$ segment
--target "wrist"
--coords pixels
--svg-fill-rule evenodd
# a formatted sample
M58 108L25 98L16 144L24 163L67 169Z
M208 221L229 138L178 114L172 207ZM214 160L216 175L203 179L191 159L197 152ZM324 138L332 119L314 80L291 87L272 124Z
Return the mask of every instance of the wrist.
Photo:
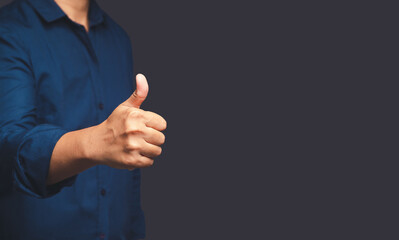
M80 137L80 151L84 160L93 165L97 165L100 164L101 158L101 152L102 148L99 143L99 141L101 141L100 133L102 128L102 124L101 124L94 126L84 129Z

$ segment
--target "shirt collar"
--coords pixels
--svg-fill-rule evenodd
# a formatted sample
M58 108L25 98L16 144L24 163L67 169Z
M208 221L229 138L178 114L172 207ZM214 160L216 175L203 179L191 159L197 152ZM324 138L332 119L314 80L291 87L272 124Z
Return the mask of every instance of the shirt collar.
M95 0L91 0L90 2L89 15L89 21L90 27L93 26L100 24L104 21L104 13Z
M28 0L40 15L48 22L52 22L66 16L66 15L54 0ZM104 19L104 13L99 6L95 0L90 0L89 15L89 20L90 26L93 26L102 23Z

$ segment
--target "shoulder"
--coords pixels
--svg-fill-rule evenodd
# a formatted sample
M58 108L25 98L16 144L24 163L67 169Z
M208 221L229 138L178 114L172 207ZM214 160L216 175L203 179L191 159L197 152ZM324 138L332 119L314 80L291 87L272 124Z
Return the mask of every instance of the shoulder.
M35 35L35 32L32 26L32 21L35 17L37 18L36 14L33 9L30 5L26 0L14 0L14 1L0 8L0 52L6 55L8 54L9 56L17 54L21 59L27 57L28 60L29 54L29 44L32 39Z
M4 6L0 8L0 35L5 35L3 34L11 35L15 36L25 32L25 30L30 28L29 19L33 12L32 8L28 4L28 3L22 0L15 0L9 4Z

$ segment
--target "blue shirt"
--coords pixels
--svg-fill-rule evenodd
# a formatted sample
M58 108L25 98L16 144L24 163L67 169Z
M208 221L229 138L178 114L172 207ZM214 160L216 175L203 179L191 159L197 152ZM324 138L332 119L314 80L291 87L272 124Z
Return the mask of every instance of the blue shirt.
M140 183L141 175L139 168L133 171L112 169L106 166L96 166L54 185L46 186L49 164L54 146L61 136L67 132L99 124L107 118L116 107L130 96L134 89L132 50L129 38L125 31L100 9L95 1L91 1L89 13L90 28L88 34L82 26L70 20L53 0L18 0L0 9L0 240L44 240L137 239L145 237L144 217L140 202Z

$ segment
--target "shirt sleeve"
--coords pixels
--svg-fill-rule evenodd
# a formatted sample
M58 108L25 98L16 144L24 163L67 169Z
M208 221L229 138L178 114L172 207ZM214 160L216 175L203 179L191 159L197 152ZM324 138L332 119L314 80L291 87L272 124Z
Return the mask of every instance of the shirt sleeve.
M36 114L36 96L35 81L33 75L33 71L31 67L29 55L21 42L13 31L0 26L0 194L14 189L38 198L42 198L49 197L59 192L63 187L72 185L76 176L67 179L54 185L48 186L46 184L51 156L56 143L67 131L58 126L47 124L38 124Z

